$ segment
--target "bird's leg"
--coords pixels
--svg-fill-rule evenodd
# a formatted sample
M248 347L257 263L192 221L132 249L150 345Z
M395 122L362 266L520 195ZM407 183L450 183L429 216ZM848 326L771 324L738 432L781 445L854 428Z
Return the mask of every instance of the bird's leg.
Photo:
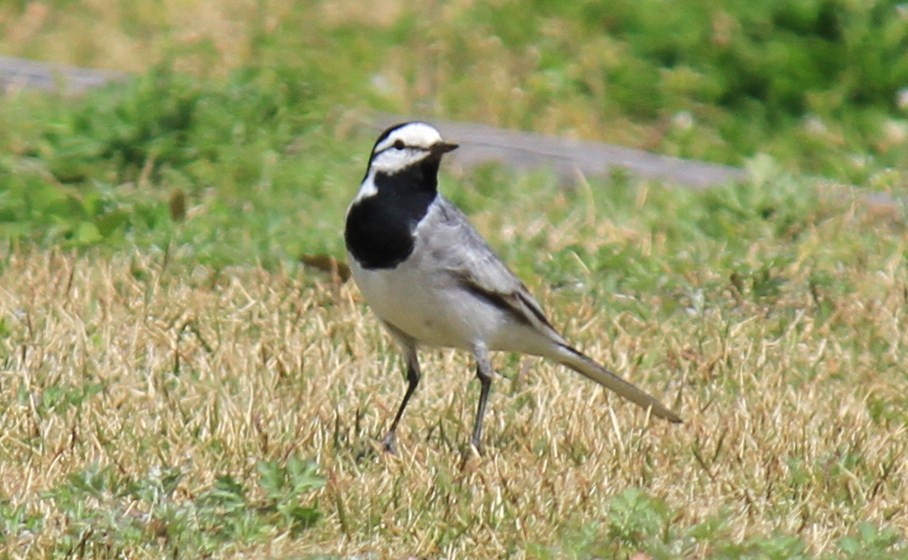
M489 394L494 373L485 346L478 345L472 350L477 361L477 368L476 373L481 385L480 394L475 423L471 439L471 445L475 448L478 453L482 454L481 438L482 432L482 426Z
M407 375L408 387L390 428L383 440L383 446L386 451L396 455L396 430L410 398L417 387L420 379L420 370L417 356L415 346L406 347Z

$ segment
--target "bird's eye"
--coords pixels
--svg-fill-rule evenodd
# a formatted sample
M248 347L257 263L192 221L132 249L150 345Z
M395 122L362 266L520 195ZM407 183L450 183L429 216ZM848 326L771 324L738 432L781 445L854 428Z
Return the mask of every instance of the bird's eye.
M393 147L396 149L400 150L404 149L405 145L403 141L399 139L394 142Z

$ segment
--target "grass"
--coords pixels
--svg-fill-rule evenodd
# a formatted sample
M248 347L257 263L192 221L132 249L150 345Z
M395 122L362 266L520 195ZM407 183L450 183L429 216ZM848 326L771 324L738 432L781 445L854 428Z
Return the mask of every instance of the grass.
M891 53L904 44L900 6L816 3L713 8L686 0L668 17L661 2L616 4L606 13L595 3L545 3L528 10L514 3L381 4L381 10L345 2L92 2L7 3L0 7L0 51L136 73L135 79L72 99L15 91L0 100L0 551L3 557L624 558L905 558L908 523L906 320L908 285L904 207L869 205L864 193L905 193L904 68ZM696 193L622 176L595 178L568 192L547 171L518 175L497 167L444 171L442 186L527 283L571 341L672 405L686 420L680 427L656 422L563 368L516 356L498 356L483 457L464 456L478 391L467 356L447 351L423 352L425 378L402 424L397 458L374 452L404 391L400 357L353 287L301 262L342 258L341 223L375 133L363 125L370 109L433 114L621 143L747 166L749 181Z
M399 458L372 454L404 389L398 356L353 287L297 265L216 268L173 253L39 251L21 248L7 253L2 266L3 450L0 474L6 554L45 557L297 555L419 557L609 557L643 553L651 557L899 557L906 526L904 324L907 286L902 215L877 213L853 201L814 198L810 186L779 176L772 184L791 182L791 191L769 195L753 185L700 194L621 183L593 191L593 207L582 192L560 193L553 181L539 177L519 180L501 197L520 206L507 218L493 208L476 214L476 221L500 247L514 247L515 261L573 341L673 404L687 420L681 427L653 421L567 371L527 358L498 359L502 377L494 385L485 457L463 459L477 393L467 356L446 351L424 352L425 381L403 425ZM706 218L720 226L738 212L751 212L734 237L663 220L669 209L689 223ZM740 198L758 197L793 218L786 228L756 216L770 211L739 205ZM532 181L542 197L519 196Z

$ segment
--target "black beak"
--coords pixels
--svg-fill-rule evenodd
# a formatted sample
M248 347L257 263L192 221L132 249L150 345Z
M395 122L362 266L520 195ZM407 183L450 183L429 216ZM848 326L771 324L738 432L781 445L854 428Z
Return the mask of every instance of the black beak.
M458 148L458 144L452 143L440 142L431 146L430 151L433 155L439 155L450 152L457 148Z

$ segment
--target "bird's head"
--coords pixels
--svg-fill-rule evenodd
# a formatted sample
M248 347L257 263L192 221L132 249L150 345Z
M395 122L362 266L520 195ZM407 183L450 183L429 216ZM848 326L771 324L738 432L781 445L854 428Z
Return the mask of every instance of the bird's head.
M459 145L445 142L436 128L424 122L410 122L391 126L380 135L376 142L372 152L369 164L370 168L388 175L393 175L428 160L440 161L442 155L455 149Z

